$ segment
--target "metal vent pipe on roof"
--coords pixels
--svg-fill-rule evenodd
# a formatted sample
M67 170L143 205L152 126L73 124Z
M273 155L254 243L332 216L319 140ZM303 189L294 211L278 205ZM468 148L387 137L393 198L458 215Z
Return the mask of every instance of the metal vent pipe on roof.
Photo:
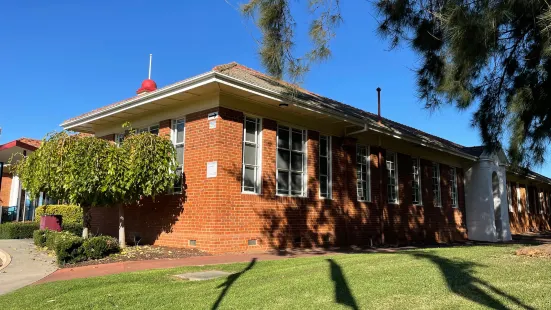
M381 94L381 89L379 86L376 90L378 94L378 121L380 125L381 123L382 118L381 115L381 97L380 92Z

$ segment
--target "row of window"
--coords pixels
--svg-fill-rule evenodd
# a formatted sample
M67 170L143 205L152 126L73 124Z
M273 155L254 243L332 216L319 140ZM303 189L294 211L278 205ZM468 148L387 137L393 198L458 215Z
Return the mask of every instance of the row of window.
M529 215L532 211L537 214L546 214L550 205L551 201L551 193L534 187L522 186L518 184L508 183L507 186L507 196L509 208L510 213L515 211L515 207L513 203L513 193L515 193L516 203L516 208L517 212L522 212L525 205L526 211Z
M305 130L278 124L277 130L276 183L276 191L278 195L295 196L306 196L307 183L306 170L307 165L306 146L307 139ZM242 189L243 193L254 193L259 194L261 190L261 181L260 163L262 158L261 153L261 118L244 117ZM328 199L332 199L332 175L331 136L320 135L318 161L319 159L319 197ZM371 202L370 147L365 145L357 145L356 150L357 195L359 201ZM399 186L398 178L397 153L388 151L386 155L387 185L387 202L396 204L399 202L398 198ZM419 158L412 158L412 174L413 204L422 204L421 195L421 169ZM433 163L433 187L434 205L441 207L440 167L438 163ZM457 171L453 166L450 170L450 188L452 207L458 207L457 180Z
M307 181L306 130L294 128L280 124L277 128L276 161L276 191L277 195L307 197ZM242 193L260 194L262 182L261 172L262 160L262 118L245 117L243 126L242 189ZM319 198L332 199L332 136L320 135L319 144ZM357 196L358 201L371 202L371 176L370 172L371 160L369 146L357 144L356 149ZM174 187L174 192L182 192L182 177L184 161L185 129L185 119L172 120L171 138L176 150L178 168L175 172L180 176ZM386 156L387 180L387 202L395 204L399 203L398 161L396 152L387 151ZM421 167L419 158L412 158L412 203L422 205L421 188ZM432 188L435 206L441 207L440 167L438 163L433 163ZM452 207L458 207L457 182L457 175L456 168L451 167L450 172L450 188ZM137 132L149 132L153 134L159 134L159 124L138 129ZM124 139L124 135L115 135L115 142L120 143Z

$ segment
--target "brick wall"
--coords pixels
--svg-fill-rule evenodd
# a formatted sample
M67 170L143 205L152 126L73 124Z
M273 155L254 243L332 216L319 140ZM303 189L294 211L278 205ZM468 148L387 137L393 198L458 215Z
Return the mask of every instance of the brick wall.
M543 189L533 186L526 187L524 184L520 184L516 182L509 182L512 194L511 200L512 204L512 210L509 208L509 217L511 232L513 234L517 234L529 232L551 231L551 210L548 205L548 201L544 201L542 205L539 200L539 193ZM518 206L517 187L520 187L521 191L521 211L519 211ZM544 196L549 198L549 192L544 191ZM526 188L528 188L528 194L526 194ZM534 196L534 190L537 190L536 194Z
M452 208L449 192L449 167L441 165L442 208L432 205L432 162L421 160L423 206L412 205L411 172L411 156L398 153L399 204L387 204L386 181L387 175L385 164L379 165L379 153L384 164L386 149L371 146L371 202L358 202L356 196L356 141L350 138L332 137L332 199L319 199L318 170L319 132L308 130L307 151L307 163L308 197L285 197L276 195L276 140L277 122L266 118L262 119L262 194L241 194L243 113L221 107L188 115L186 119L185 158L185 194L158 197L156 201L144 200L138 205L125 208L127 240L131 242L138 236L142 243L153 243L166 246L187 247L190 240L196 240L197 247L210 252L260 251L272 248L305 247L332 245L341 246L356 245L365 246L385 244L398 245L415 243L460 241L465 239L463 172L457 168L458 180L459 208ZM92 232L117 235L117 208L93 208L92 213ZM206 166L209 161L218 161L217 178L206 178ZM207 113L219 111L216 128L209 129ZM160 122L160 134L170 136L170 120ZM248 240L257 240L257 246L248 246Z

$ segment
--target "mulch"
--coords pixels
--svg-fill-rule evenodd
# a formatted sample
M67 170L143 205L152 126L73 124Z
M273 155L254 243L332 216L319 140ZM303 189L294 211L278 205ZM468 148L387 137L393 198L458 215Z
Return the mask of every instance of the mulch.
M540 257L551 258L551 244L541 244L543 245L534 246L530 246L524 247L516 251L516 255L523 255L531 257Z
M119 253L111 255L102 259L85 261L74 264L67 264L61 268L70 268L82 266L105 264L118 262L151 260L168 259L173 259L202 256L209 256L210 254L197 249L164 247L147 245L140 246L130 246L124 249Z

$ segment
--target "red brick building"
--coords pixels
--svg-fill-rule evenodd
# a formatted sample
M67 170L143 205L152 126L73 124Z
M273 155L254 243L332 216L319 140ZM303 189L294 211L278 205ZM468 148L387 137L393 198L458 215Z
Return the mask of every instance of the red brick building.
M139 206L128 206L126 212L127 240L177 247L195 247L212 252L258 251L273 248L359 245L363 246L460 241L468 239L494 241L509 240L512 232L547 229L549 221L549 208L537 208L528 215L528 208L508 212L506 190L509 176L542 193L542 204L549 195L551 180L535 174L526 175L507 172L507 161L503 154L485 154L480 147L466 147L290 85L235 63L215 67L210 72L158 89L152 80L146 80L136 96L65 121L62 125L65 129L88 133L118 142L123 134L122 122L130 121L134 127L164 136L172 140L177 150L182 179L173 192L155 201L145 201ZM92 232L116 235L118 226L116 208L94 208L92 214Z

